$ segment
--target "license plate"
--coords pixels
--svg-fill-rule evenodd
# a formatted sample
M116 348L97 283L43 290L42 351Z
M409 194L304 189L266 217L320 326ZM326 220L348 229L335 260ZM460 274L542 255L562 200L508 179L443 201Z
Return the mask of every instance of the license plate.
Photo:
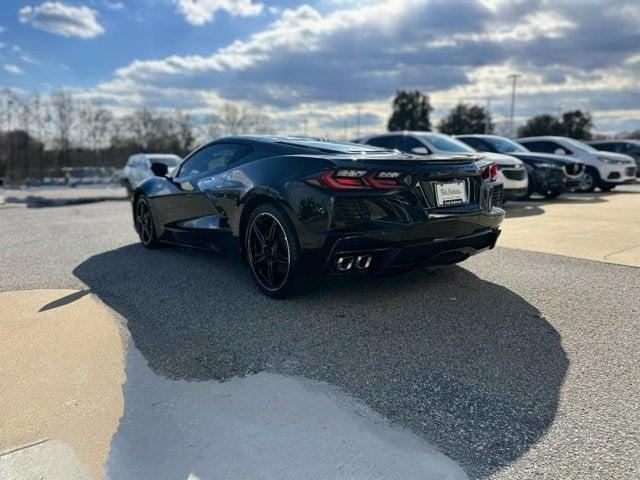
M436 199L438 207L459 205L468 203L468 199L466 185L466 181L456 181L454 182L449 182L435 183L435 189Z

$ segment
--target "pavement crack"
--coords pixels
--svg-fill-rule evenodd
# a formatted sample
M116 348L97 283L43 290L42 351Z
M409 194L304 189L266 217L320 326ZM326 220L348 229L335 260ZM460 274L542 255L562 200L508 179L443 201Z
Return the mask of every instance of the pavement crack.
M0 452L0 457L1 457L29 448L42 444L49 441L49 440L50 439L47 438L32 442L28 444L13 448L3 452Z
M636 244L629 247L622 249L618 251L611 252L605 255L604 256L605 259L609 259L609 257L614 255L619 254L632 249L640 247L640 244Z

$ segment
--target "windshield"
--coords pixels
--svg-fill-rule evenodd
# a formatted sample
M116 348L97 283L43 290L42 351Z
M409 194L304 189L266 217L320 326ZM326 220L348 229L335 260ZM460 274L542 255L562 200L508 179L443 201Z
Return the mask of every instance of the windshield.
M499 137L485 137L484 140L490 144L497 152L502 153L524 152L528 152L529 150L523 146L517 143L505 138Z
M293 139L282 140L277 142L278 143L291 145L318 150L326 152L345 153L372 152L385 150L378 147L367 145L349 142L323 140L319 139Z
M177 166L180 162L181 158L175 155L149 155L148 157L151 162L158 162L166 164L169 167L173 167Z
M417 135L432 146L433 149L443 151L457 153L475 153L475 150L470 147L466 144L458 140L443 134L429 133Z
M566 138L566 141L572 146L576 149L585 152L592 153L596 153L599 151L594 148L584 143L574 139L570 138Z

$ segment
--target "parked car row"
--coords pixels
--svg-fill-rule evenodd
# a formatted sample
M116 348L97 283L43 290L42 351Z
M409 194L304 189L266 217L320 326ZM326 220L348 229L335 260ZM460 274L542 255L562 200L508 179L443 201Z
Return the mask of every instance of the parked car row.
M515 141L495 135L461 135L454 137L438 133L405 131L366 136L357 142L419 155L448 154L458 154L476 155L480 152L483 157L497 165L499 176L504 186L504 200L528 198L534 193L553 199L566 191L592 192L596 187L608 192L618 185L635 181L639 169L635 164L640 161L640 142L627 141L593 142L594 146L566 137L532 137L519 139ZM593 147L600 145L620 152L635 153L637 157L614 152L597 150Z

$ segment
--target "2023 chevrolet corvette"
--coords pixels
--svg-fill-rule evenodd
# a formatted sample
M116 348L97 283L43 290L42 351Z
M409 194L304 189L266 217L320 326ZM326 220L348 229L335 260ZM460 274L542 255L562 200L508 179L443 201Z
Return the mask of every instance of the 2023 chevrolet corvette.
M163 163L151 165L155 175L139 185L132 197L134 224L143 245L151 249L163 243L186 245L217 250L232 245L245 261L252 277L260 290L270 297L285 298L309 286L309 280L320 275L358 272L378 276L405 271L420 265L456 263L495 245L504 213L500 207L502 187L494 164L472 156L415 156L361 144L279 136L243 136L223 138L202 146L185 158L170 178Z

